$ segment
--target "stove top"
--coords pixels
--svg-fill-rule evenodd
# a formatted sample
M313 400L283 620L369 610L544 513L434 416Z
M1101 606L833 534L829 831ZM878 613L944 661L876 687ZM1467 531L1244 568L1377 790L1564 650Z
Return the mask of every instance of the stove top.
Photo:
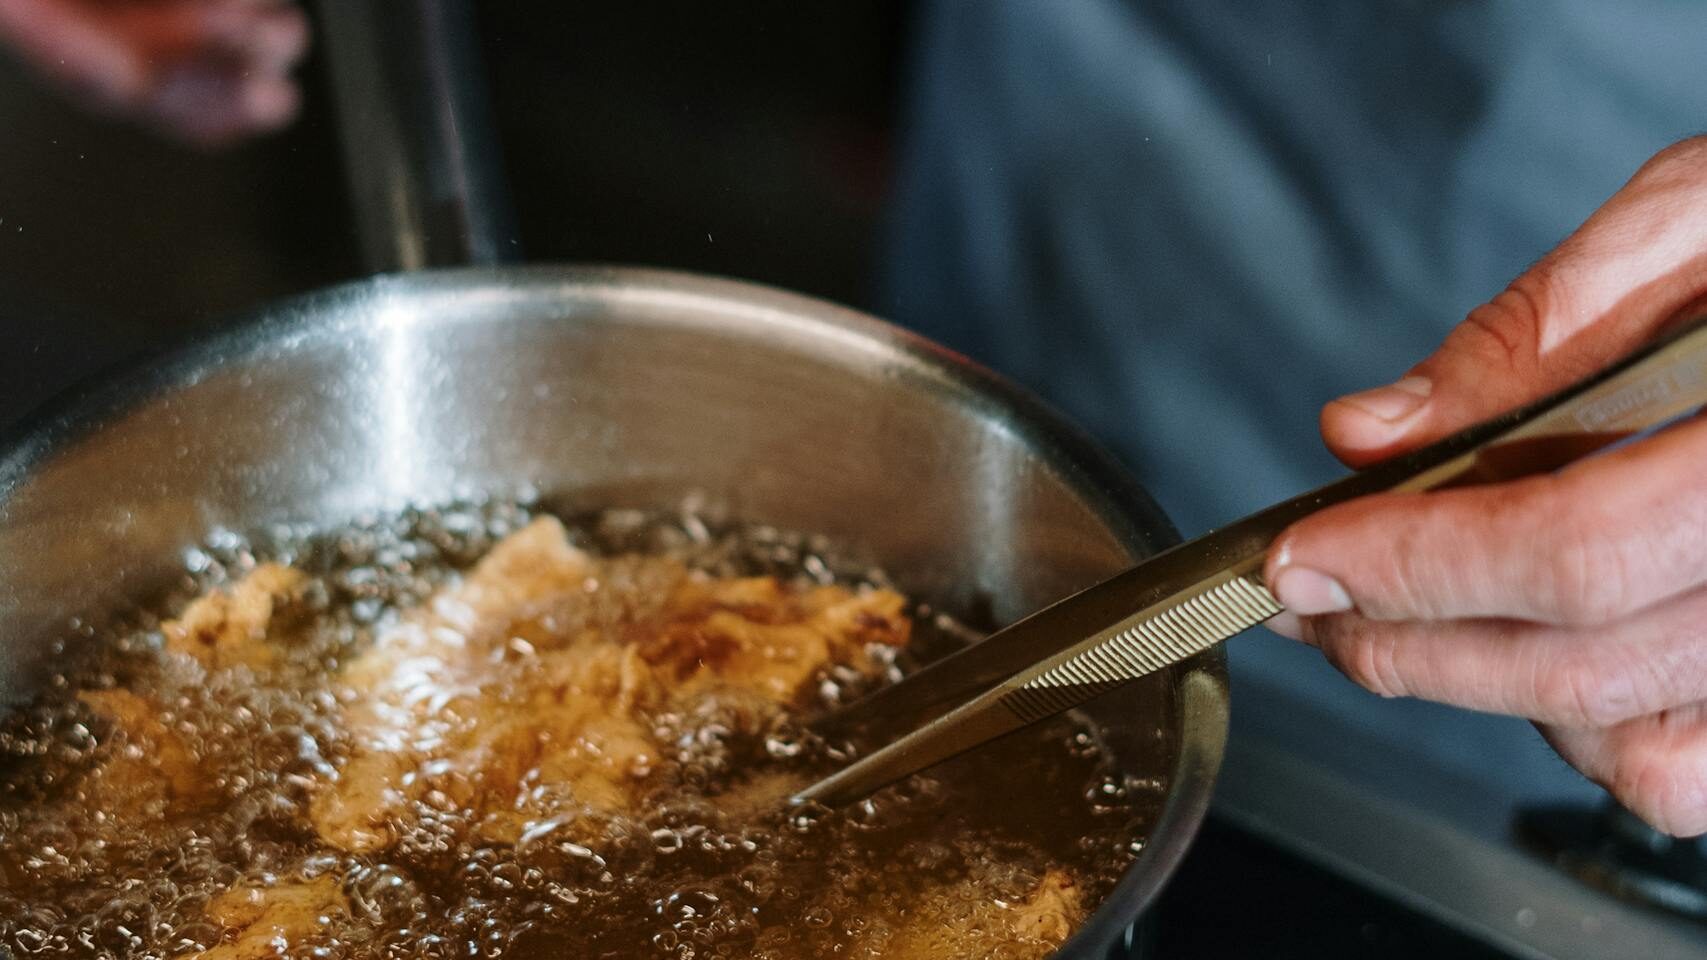
M1151 960L1241 958L1335 960L1342 958L1502 960L1590 960L1594 958L1707 959L1707 923L1617 899L1516 844L1508 826L1475 830L1338 775L1288 747L1248 735L1231 739L1212 814L1133 945L1110 960Z
M1117 960L1260 958L1267 960L1335 960L1339 958L1380 958L1384 960L1509 960L1526 954L1508 952L1266 840L1221 815L1212 815L1158 906L1146 939Z

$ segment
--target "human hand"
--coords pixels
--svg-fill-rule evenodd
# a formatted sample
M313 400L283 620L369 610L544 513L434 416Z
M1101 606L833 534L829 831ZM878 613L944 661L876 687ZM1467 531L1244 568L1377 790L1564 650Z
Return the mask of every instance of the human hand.
M147 123L185 140L210 147L284 126L295 114L300 94L289 73L306 49L309 31L303 13L289 0L0 0L0 34L27 63L89 105Z
M1322 511L1287 530L1270 551L1265 576L1288 611L1274 626L1317 647L1348 677L1383 696L1411 696L1532 719L1562 757L1654 826L1679 836L1707 833L1707 416L1695 416L1648 438L1548 475L1490 486L1369 497ZM1472 312L1437 351L1396 384L1333 401L1322 412L1322 430L1329 447L1352 467L1385 459L1560 389L1634 350L1670 320L1707 306L1707 139L1699 137L1661 151L1572 235L1492 301Z

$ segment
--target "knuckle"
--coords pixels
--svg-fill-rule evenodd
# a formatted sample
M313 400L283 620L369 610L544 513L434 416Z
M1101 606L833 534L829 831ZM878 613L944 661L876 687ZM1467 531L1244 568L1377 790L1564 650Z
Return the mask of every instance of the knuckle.
M1418 504L1421 508L1398 512L1394 521L1387 523L1390 548L1378 559L1361 570L1365 588L1358 592L1359 611L1380 620L1431 619L1450 614L1463 587L1458 573L1464 553L1481 549L1460 533L1454 516L1446 517L1429 511L1426 504Z
M1707 832L1707 757L1681 758L1639 749L1620 756L1608 788L1627 809L1660 831L1675 836L1692 836Z
M1660 150L1643 165L1636 175L1640 179L1674 175L1685 172L1692 174L1707 164L1707 136L1697 135L1676 142Z
M1591 658L1572 657L1564 660L1544 670L1538 679L1536 697L1539 706L1549 722L1570 727L1607 728L1636 716L1639 711L1629 697L1621 695L1617 679Z
M1501 362L1506 369L1519 372L1532 370L1537 364L1544 320L1559 309L1563 290L1554 282L1552 269L1543 261L1521 275L1496 297L1471 311L1453 335L1479 355L1489 356Z
M1406 696L1406 688L1397 666L1396 643L1378 630L1347 630L1338 618L1318 618L1330 623L1318 623L1316 636L1322 640L1321 648L1331 664L1354 683L1385 699Z
M1538 529L1549 531L1537 544L1545 552L1540 562L1538 583L1533 584L1538 612L1560 623L1580 626L1605 624L1629 612L1630 584L1620 552L1605 538L1600 525L1581 511L1555 502L1556 498L1545 498L1551 506L1543 506L1546 518Z

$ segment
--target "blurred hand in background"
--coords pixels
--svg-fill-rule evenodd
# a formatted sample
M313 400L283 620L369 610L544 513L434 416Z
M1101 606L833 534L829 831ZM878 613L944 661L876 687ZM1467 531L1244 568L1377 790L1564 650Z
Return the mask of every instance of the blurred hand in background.
M35 70L90 107L143 123L190 143L213 147L283 127L294 117L301 95L290 73L307 49L309 33L305 14L288 0L0 0L0 39Z

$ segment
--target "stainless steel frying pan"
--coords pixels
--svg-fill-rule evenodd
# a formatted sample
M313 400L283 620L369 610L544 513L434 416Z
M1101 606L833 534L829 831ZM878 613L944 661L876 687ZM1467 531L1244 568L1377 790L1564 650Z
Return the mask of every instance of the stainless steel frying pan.
M1006 622L1116 572L1176 539L1162 513L1125 473L1076 430L1024 394L960 358L874 319L818 301L748 284L651 270L490 266L379 277L263 308L219 334L86 385L0 440L0 699L25 700L79 636L74 619L122 608L157 589L180 568L182 552L217 526L248 531L281 521L333 526L364 513L470 495L535 490L566 506L670 507L697 490L742 518L833 536L871 555L910 593L950 609L985 603ZM1057 956L1105 959L1156 897L1204 817L1228 726L1228 692L1223 660L1217 652L1179 665L1090 705L1120 763L1135 775L1165 778L1169 790L1141 855L1110 897ZM411 266L449 259L489 259L504 246L489 205L456 186L470 182L471 99L450 96L424 129L437 175L393 149L398 179L361 175L381 194L363 196L365 234L377 262ZM435 23L455 10L435 0L395 5L391 33L419 28L429 43L374 46L372 7L330 4L338 58L371 46L360 69L451 84L470 61ZM352 91L348 68L340 81L345 119L372 133L400 114L373 98L395 83Z

